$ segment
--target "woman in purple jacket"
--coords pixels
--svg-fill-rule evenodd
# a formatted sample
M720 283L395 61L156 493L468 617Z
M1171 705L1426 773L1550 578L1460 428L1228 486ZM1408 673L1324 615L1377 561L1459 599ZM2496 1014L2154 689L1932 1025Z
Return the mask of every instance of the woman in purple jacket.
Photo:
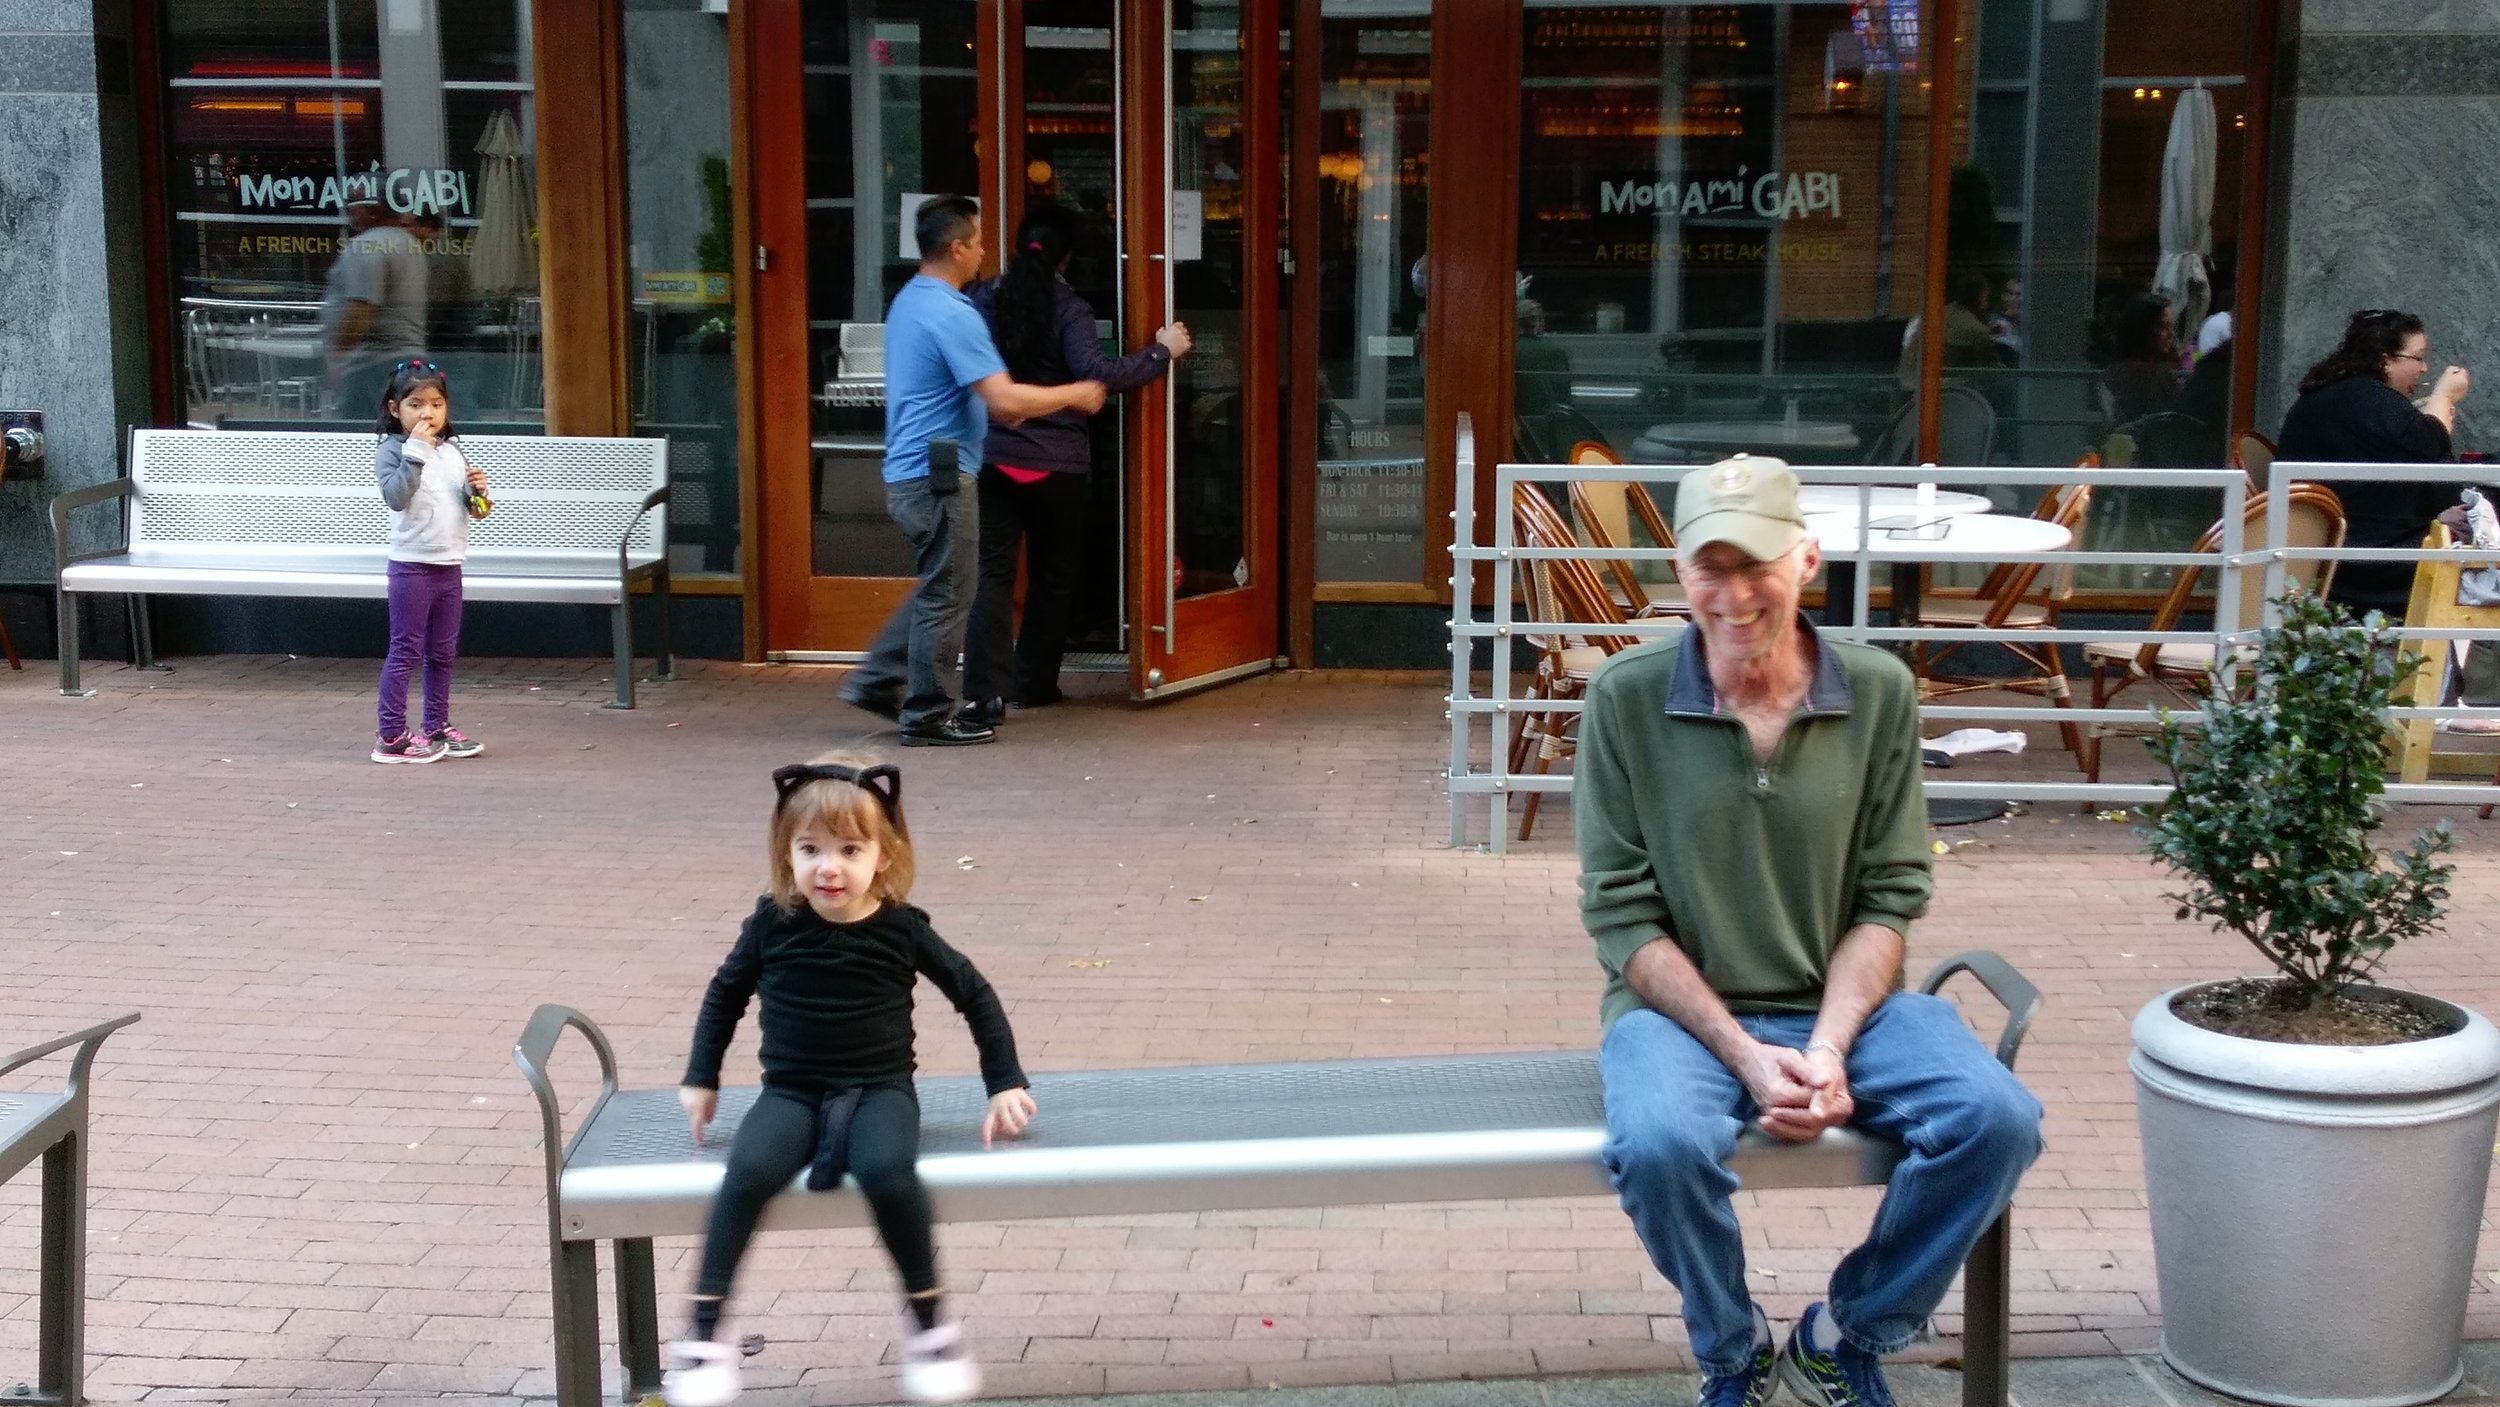
M1072 409L1012 425L991 425L978 478L980 535L978 584L965 648L965 714L994 727L1008 706L1039 707L1061 700L1058 676L1086 537L1091 443L1084 412ZM1081 226L1065 209L1045 202L1022 219L1005 273L968 291L984 313L1011 376L1029 384L1048 386L1096 379L1115 394L1151 383L1192 346L1185 324L1168 324L1142 349L1116 360L1103 355L1097 339L1095 311L1061 277ZM1015 628L1013 599L1019 549L1025 551L1028 581L1021 634Z

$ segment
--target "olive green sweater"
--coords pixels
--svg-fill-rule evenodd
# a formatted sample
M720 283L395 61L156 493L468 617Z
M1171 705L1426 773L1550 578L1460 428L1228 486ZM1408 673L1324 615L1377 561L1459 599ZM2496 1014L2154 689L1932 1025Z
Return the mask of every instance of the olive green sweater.
M1659 937L1674 940L1733 1011L1812 1011L1818 1008L1831 954L1851 927L1872 922L1903 932L1924 912L1932 889L1914 679L1897 658L1871 647L1822 639L1800 622L1818 648L1807 697L1768 765L1760 765L1742 724L1722 707L1705 668L1699 632L1621 653L1597 672L1589 688L1574 771L1573 818L1581 866L1581 911L1607 978L1601 1009L1605 1025L1642 1004L1622 978L1634 952Z

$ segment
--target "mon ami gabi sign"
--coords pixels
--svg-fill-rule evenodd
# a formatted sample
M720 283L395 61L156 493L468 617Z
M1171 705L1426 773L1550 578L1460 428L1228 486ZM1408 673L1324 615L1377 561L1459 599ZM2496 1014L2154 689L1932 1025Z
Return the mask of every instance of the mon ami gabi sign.
M377 165L368 171L340 176L242 174L237 179L241 208L280 211L342 211L347 204L380 201L399 214L462 216L472 214L471 185L467 172L444 168L382 168Z
M1734 177L1681 181L1635 178L1599 182L1598 211L1599 215L1650 214L1665 216L1751 216L1775 220L1793 220L1816 216L1837 219L1841 216L1841 182L1838 172L1783 173L1775 170L1754 176L1741 166Z

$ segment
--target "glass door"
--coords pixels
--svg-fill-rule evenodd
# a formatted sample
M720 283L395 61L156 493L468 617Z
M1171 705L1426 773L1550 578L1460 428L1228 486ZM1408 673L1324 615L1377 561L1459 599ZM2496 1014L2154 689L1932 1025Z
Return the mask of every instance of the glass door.
M884 422L883 321L886 305L918 267L905 214L927 193L984 194L981 4L956 0L754 0L750 47L756 189L759 441L763 471L764 636L767 653L787 659L861 650L913 585L913 549L887 516L881 470Z
M1129 153L1128 285L1132 340L1173 319L1188 324L1196 343L1158 393L1131 398L1131 544L1132 694L1150 699L1266 670L1276 655L1279 563L1275 530L1278 230L1280 224L1278 22L1274 0L1128 0L1129 32L1140 37L1124 86L1129 109L1153 119L1125 123Z

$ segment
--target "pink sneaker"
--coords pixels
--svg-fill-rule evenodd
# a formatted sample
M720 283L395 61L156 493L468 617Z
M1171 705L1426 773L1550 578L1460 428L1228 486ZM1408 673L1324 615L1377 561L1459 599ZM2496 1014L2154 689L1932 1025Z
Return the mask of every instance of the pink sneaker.
M431 741L443 745L448 756L455 759L473 757L483 752L483 744L472 739L455 727L446 726L430 735Z
M420 764L438 761L448 754L449 749L442 741L408 732L397 737L379 740L370 755L370 760L379 764Z

